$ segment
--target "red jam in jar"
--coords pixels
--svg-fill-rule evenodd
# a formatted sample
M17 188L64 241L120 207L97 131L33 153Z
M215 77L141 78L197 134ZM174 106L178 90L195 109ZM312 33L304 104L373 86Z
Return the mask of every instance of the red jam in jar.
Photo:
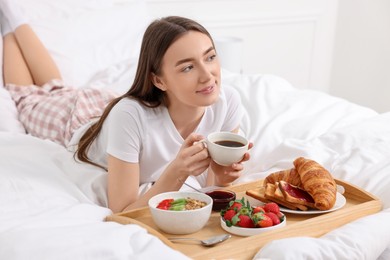
M225 190L213 190L205 193L213 199L213 208L212 206L213 211L220 211L227 208L229 206L229 202L236 199L236 195L233 191Z

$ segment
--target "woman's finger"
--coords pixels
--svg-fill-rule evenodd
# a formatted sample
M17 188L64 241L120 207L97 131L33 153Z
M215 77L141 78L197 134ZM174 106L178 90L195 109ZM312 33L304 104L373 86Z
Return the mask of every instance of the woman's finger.
M204 139L205 138L201 135L194 133L191 134L184 140L183 147L190 147L194 145L194 143L198 142ZM201 143L198 144L201 146L203 146L203 144Z
M233 163L231 166L231 167L235 172L240 171L241 171L245 168L244 167L241 163Z

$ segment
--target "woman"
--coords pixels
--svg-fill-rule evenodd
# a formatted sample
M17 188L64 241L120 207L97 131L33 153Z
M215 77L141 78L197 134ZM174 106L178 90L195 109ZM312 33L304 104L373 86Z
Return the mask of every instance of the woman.
M108 173L108 206L114 212L118 212L144 206L152 196L162 192L178 190L189 177L193 176L204 186L213 185L224 186L228 185L239 177L244 166L239 162L225 168L212 162L204 145L200 142L207 134L217 131L238 131L242 113L238 93L228 87L221 88L220 66L213 41L207 30L195 21L181 17L167 17L152 22L145 32L142 44L138 66L134 82L128 92L113 99L111 93L90 89L79 90L63 86L60 81L53 81L61 78L58 70L44 47L28 25L24 23L14 23L11 32L4 36L4 76L7 87L17 104L21 118L28 132L40 131L36 136L50 139L69 147L76 145L75 157L79 160L106 169ZM45 125L38 123L28 124L35 118L42 118L43 114L49 118ZM139 184L154 183L145 193L139 195ZM47 103L58 114L47 116ZM102 114L102 106L112 99ZM246 161L250 158L247 152L242 161ZM6 18L12 21L12 15L7 13ZM92 112L83 110L94 107ZM92 118L102 115L96 120Z

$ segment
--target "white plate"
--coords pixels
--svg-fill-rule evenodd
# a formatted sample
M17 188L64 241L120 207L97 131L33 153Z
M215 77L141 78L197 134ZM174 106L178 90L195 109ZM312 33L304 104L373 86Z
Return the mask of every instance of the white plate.
M294 210L282 207L281 205L279 210L285 213L303 214L301 215L310 214L321 214L334 211L339 209L343 207L346 203L346 199L341 193L337 192L336 196L336 200L335 204L331 209L327 210L320 210L310 209L306 211L298 210Z
M246 228L238 227L234 226L228 227L222 217L220 218L221 226L224 230L232 234L240 236L250 236L259 234L273 230L283 227L286 225L286 216L285 216L283 221L280 224L273 226L265 228Z

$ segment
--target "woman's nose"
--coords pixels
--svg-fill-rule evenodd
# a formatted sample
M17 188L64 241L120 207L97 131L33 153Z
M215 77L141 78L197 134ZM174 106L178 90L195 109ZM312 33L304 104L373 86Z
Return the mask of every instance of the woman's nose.
M200 74L199 79L200 77L200 82L205 83L209 81L212 77L212 67L205 64L204 64L200 66Z

